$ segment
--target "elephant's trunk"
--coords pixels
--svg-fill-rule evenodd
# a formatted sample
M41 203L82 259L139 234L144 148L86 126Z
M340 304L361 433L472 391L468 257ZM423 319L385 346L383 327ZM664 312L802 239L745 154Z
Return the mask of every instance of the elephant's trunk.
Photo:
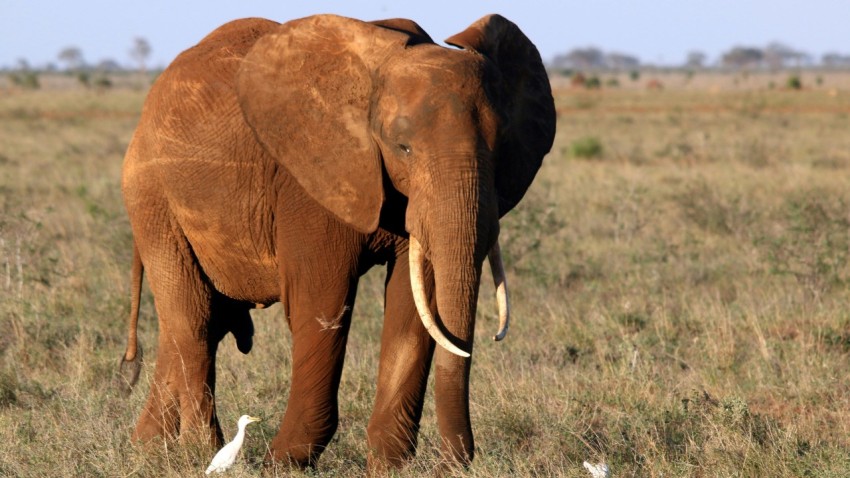
M435 280L435 291L438 314L447 334L456 345L472 353L477 303L483 261L487 253L488 244L486 228L460 227L461 219L454 224L447 220L448 228L431 230L429 249ZM460 463L467 463L473 459L474 445L469 410L469 382L471 359L454 355L443 349L436 349L435 354L435 402L444 456ZM475 218L473 210L469 214L475 221L483 218Z
M477 303L483 262L498 234L497 214L487 201L478 201L484 194L479 193L478 184L463 187L465 197L449 207L438 208L439 200L433 201L426 228L422 229L425 237L418 237L416 227L411 234L411 261L423 261L426 254L433 268L435 285L434 290L439 321L429 331L434 335L439 330L443 338L435 339L440 346L434 353L435 395L438 425L443 441L444 456L458 462L467 463L473 458L474 446L469 411L469 379ZM420 311L427 310L428 300L421 300ZM458 354L453 349L457 348L465 353Z

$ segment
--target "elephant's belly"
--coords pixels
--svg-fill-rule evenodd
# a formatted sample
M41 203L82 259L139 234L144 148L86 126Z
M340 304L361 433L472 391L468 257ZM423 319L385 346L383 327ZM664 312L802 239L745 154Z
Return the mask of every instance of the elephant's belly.
M169 196L171 208L204 272L218 291L234 299L260 303L271 303L279 300L280 294L279 276L274 244L274 217L272 205L275 199L266 195L260 168L243 167L238 175L210 175L203 184L202 194L192 190L184 184L182 188L171 188Z
M180 221L187 238L204 272L218 291L234 299L266 304L278 301L280 297L280 284L277 263L274 255L270 238L259 231L251 231L256 227L243 221L229 222L212 216L199 219L193 218Z
M257 244L253 236L236 234L231 231L220 233L201 233L199 229L193 232L187 232L188 239L204 272L218 291L234 299L266 304L278 301L280 296L280 286L277 262L272 253L273 249L264 244ZM207 226L222 226L222 224L211 224L208 221Z

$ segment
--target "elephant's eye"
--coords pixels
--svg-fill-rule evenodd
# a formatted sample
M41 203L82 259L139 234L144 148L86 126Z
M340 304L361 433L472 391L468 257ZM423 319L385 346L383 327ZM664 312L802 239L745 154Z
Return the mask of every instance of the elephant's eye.
M405 154L410 154L412 150L410 146L405 144L399 144L398 146L401 151Z

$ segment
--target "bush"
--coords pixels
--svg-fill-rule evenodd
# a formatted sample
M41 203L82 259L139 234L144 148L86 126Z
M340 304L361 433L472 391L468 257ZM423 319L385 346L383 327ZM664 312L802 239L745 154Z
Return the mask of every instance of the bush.
M601 87L601 83L600 79L596 76L592 76L592 77L586 79L585 83L584 84L585 88L590 89L600 89Z
M76 76L79 83L82 85L87 88L91 86L91 78L88 72L78 72Z
M630 79L633 81L638 81L640 78L640 72L637 70L632 70L629 75Z
M94 87L100 90L108 89L112 87L113 85L112 81L108 77L104 76L100 76L95 79L93 83Z
M850 219L846 217L847 205L844 201L816 191L806 191L792 195L786 199L778 217L781 229L777 232L758 239L755 244L762 247L771 273L792 276L810 292L817 297L837 286L843 287L850 278L848 263L850 256Z
M588 136L577 139L570 144L570 151L571 155L577 158L596 158L601 156L603 151L602 142L597 138L592 136Z
M786 88L794 90L802 90L802 82L799 76L795 74L788 77L786 84Z
M19 73L11 73L10 78L11 82L15 85L27 89L40 89L40 84L37 72L28 71L24 71Z

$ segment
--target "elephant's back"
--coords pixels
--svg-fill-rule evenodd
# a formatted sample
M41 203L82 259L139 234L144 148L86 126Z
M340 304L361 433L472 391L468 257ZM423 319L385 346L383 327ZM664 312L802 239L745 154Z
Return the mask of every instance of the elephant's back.
M280 25L279 23L271 20L255 17L250 17L231 21L226 23L212 31L200 41L198 45L205 45L219 43L224 43L229 46L237 48L241 47L249 49L259 37L264 35Z
M196 45L180 53L154 82L143 106L140 121L129 150L138 150L138 154L129 154L125 161L140 162L188 157L211 157L234 141L253 141L253 137L243 119L236 95L236 75L245 56L257 40L277 27L279 23L259 18L246 18L226 23L206 36Z

